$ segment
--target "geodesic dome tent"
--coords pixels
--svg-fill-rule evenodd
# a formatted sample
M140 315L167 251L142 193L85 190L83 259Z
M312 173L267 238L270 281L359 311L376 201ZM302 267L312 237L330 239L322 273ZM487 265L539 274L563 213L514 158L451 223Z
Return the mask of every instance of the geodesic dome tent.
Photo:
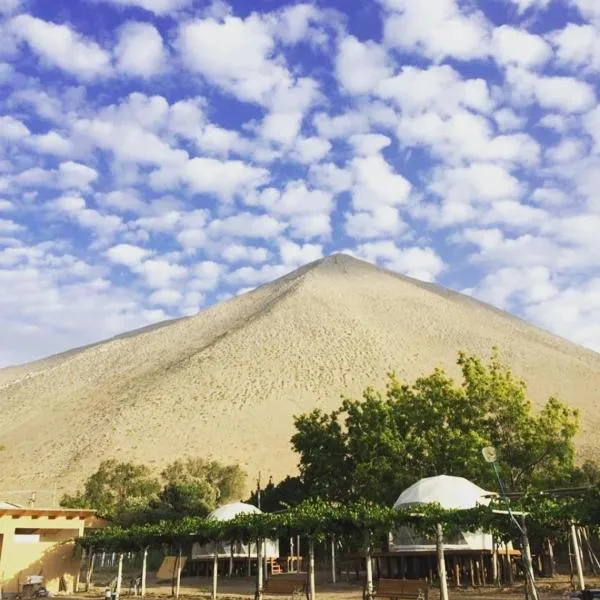
M228 557L239 558L246 557L257 558L257 552L256 544L247 544L239 542L233 542L233 549L232 543L228 542L219 541L215 543L204 544L194 543L191 552L191 559L206 559L214 557L215 551L219 557L223 558ZM239 502L224 505L218 508L209 514L207 518L222 521L228 521L240 514L259 514L263 512L255 506ZM263 552L263 557L270 558L279 558L279 540L266 540Z
M422 479L417 482L402 492L395 503L394 508L401 508L417 505L437 502L445 509L467 509L489 504L492 494L466 479L461 477L441 475ZM431 539L426 539L409 527L402 527L390 534L389 550L393 552L408 551L430 551L435 550L435 541ZM492 535L482 531L476 532L461 532L449 539L445 539L444 546L446 550L491 551L493 547Z

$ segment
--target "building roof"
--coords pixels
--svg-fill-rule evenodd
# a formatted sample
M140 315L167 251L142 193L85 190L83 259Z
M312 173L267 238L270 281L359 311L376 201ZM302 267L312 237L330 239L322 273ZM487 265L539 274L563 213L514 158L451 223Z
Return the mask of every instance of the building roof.
M416 504L439 503L444 509L466 509L473 508L480 504L486 505L490 502L489 498L491 494L465 478L443 475L433 477L423 478L402 492L394 505L394 508Z
M220 521L227 521L233 519L239 514L259 514L263 511L252 505L240 502L233 502L235 503L226 504L217 508L208 515L208 519L214 519Z
M20 507L15 505L11 505L5 506L9 503L0 503L0 516L10 516L14 518L23 517L47 517L51 518L64 517L68 519L89 519L95 516L96 511L87 509L43 508Z

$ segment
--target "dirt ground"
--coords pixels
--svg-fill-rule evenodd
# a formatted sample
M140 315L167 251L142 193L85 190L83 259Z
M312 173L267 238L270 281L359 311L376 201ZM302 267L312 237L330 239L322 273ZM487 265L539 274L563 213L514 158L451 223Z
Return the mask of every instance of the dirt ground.
M507 600L517 600L525 597L522 585L516 584L511 588L486 587L482 588L449 588L449 596L451 600L489 600L500 597ZM316 592L319 600L362 600L362 587L361 583L344 581L334 584L327 582L317 582ZM255 578L238 577L234 578L220 577L218 584L218 595L220 600L235 600L246 599L254 596ZM558 576L553 579L541 579L537 582L541 600L566 600L572 589L568 576ZM212 578L202 577L188 577L181 580L180 600L198 600L203 597L210 597L212 582ZM171 584L148 582L147 595L153 598L165 598L171 596ZM98 581L99 586L94 588L88 594L81 594L77 597L99 598L103 595L102 582ZM586 578L587 587L600 587L600 578ZM124 577L122 596L127 597L130 593L127 587L128 578ZM439 600L439 591L434 587L430 594L431 600Z

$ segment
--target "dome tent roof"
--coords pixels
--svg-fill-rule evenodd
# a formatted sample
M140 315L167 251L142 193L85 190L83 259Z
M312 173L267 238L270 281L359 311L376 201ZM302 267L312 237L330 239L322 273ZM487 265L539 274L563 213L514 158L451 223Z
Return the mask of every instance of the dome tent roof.
M465 478L445 475L441 475L421 479L402 492L394 504L394 508L415 504L439 503L444 509L466 509L473 508L478 505L489 503L489 498L484 497L492 494Z
M255 506L241 502L235 502L220 506L208 515L208 519L213 519L219 521L227 521L231 520L240 514L260 514L263 512Z

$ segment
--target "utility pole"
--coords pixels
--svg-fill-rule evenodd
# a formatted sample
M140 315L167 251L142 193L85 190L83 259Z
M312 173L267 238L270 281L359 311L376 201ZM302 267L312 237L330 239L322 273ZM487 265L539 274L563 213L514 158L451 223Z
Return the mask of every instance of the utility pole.
M260 510L261 508L261 475L260 470L258 474L257 485L257 506Z

